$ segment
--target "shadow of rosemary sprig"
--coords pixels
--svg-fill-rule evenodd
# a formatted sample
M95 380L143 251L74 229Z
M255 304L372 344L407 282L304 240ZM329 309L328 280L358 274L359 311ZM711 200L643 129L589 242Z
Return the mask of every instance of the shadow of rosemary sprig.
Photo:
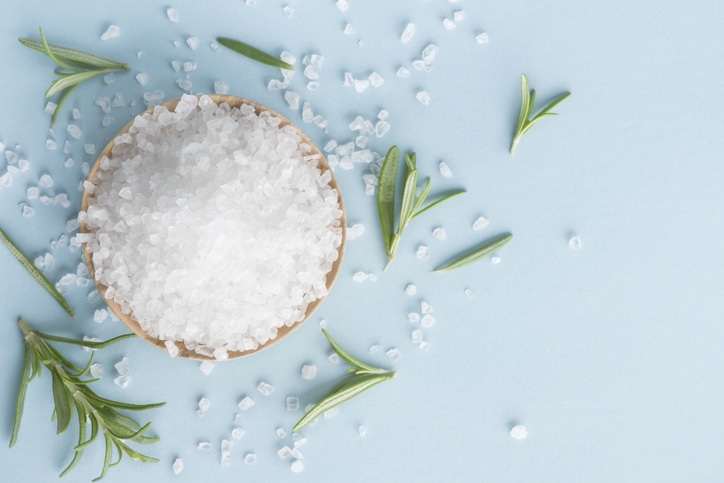
M110 468L120 463L124 452L133 460L144 462L157 462L157 459L138 452L127 445L128 440L142 445L156 442L159 438L144 436L151 423L142 426L133 419L122 414L117 410L145 410L160 407L166 403L139 405L110 400L97 395L88 385L99 379L87 379L94 357L93 352L86 366L81 368L70 361L48 342L58 342L98 349L131 337L136 334L123 335L103 342L84 341L55 336L34 330L20 317L18 324L24 336L25 353L23 370L18 394L14 426L9 446L13 447L17 441L27 388L30 381L41 374L43 365L51 374L54 405L53 420L57 421L57 435L62 433L68 428L73 415L77 416L79 432L78 443L75 447L73 459L60 475L62 477L75 467L80 460L84 451L102 433L105 443L105 453L102 472L94 481L102 479ZM113 449L116 449L117 459L113 461Z
M76 87L83 82L98 76L113 72L130 70L130 65L114 61L96 55L73 49L48 43L41 26L40 31L41 41L20 37L19 42L27 47L45 54L59 67L55 72L58 78L52 82L45 94L46 99L62 92L50 124L54 124L62 105Z
M325 336L334 350L342 360L353 366L347 369L349 376L332 389L324 398L310 409L296 424L292 430L299 431L311 423L325 412L349 400L376 385L395 377L396 372L374 367L355 358L339 346L332 338L326 330L322 329Z

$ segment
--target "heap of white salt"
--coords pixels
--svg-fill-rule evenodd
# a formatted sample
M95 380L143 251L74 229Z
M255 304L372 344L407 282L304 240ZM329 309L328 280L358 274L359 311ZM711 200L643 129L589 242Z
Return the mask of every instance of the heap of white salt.
M308 304L327 295L326 279L342 242L342 214L338 192L330 186L332 173L318 169L318 159L292 126L280 127L280 119L266 112L258 115L250 104L231 109L227 104L216 105L210 98L184 95L173 113L161 105L134 120L128 133L116 137L111 158L103 157L91 186L88 182L88 209L78 216L90 232L84 237L94 265L96 280L108 288L105 295L119 304L124 312L133 316L147 333L164 341L182 341L189 350L223 359L228 351L252 350L276 337L278 329L303 320Z

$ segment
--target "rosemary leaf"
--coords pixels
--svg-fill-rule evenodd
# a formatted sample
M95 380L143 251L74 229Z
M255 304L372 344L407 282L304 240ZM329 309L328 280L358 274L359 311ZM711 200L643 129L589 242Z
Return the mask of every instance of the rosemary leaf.
M57 301L70 316L74 317L75 315L68 303L55 287L24 253L12 242L4 231L0 227L0 241L7 247L10 252L21 264L30 275Z
M329 342L333 349L338 355L342 359L349 364L359 369L368 371L373 372L379 372L383 373L388 371L382 370L369 365L352 356L340 346L336 342L326 330L322 329L323 333Z
M378 213L380 220L382 235L388 257L390 253L392 244L392 240L394 233L395 211L395 197L397 173L399 162L399 150L396 146L392 146L388 151L386 155L379 175L377 201Z
M422 214L428 211L438 205L450 199L467 192L464 190L459 190L444 196L432 203L426 206L426 207L415 212L412 217L413 219Z
M85 52L53 44L47 44L50 50L56 57L82 66L96 68L106 68L129 71L131 66L124 63L120 63L109 59ZM28 38L20 38L19 42L27 47L46 54L46 48L42 42Z
M26 393L28 385L34 374L31 374L31 369L33 365L33 354L26 350L24 358L24 363L16 405L18 409L15 414L13 430L9 444L9 447L13 447L16 443L22 417Z
M482 259L493 253L508 243L513 237L512 233L496 239L460 256L449 263L441 267L434 270L434 272L438 273L450 271L470 264Z
M216 42L246 57L266 65L292 71L296 69L293 66L267 53L248 44L232 39L224 37L218 37Z
M534 117L530 119L534 106L536 95L535 90L530 89L527 75L521 74L521 102L518 120L514 137L510 149L510 154L513 155L519 142L523 135L529 131L532 126L545 117L554 116L559 115L550 111L571 95L568 91L555 99L546 106Z

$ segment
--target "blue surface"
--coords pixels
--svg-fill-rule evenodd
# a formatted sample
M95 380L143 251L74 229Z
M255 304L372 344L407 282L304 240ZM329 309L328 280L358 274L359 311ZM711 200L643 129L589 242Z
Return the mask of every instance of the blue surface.
M95 161L83 152L83 144L94 144L98 151L142 108L141 94L161 88L169 100L180 96L171 60L196 60L199 69L189 74L194 93L212 92L214 80L228 81L231 93L268 105L299 125L318 145L355 140L347 125L358 115L374 120L381 107L390 111L391 132L368 145L382 155L392 143L417 152L422 175L433 178L433 193L463 187L469 192L415 221L406 231L396 260L386 273L374 199L364 194L365 166L336 171L350 223L364 223L364 235L349 241L340 279L319 311L291 337L252 357L217 365L208 377L199 372L198 362L175 359L139 340L120 343L96 354L106 373L95 389L107 396L135 402L167 401L166 407L138 415L162 441L144 449L162 462L144 465L125 459L104 481L307 481L712 482L724 479L722 400L724 257L722 102L721 94L724 9L719 1L574 2L563 0L361 2L352 0L346 13L327 2L222 0L170 4L153 0L48 2L33 0L8 5L0 19L4 71L0 78L0 142L30 160L30 169L0 191L0 224L32 259L49 251L57 258L48 275L55 282L81 262L80 252L49 248L80 208L82 163ZM0 250L0 334L6 347L0 353L0 469L3 481L54 481L71 458L76 428L55 436L49 374L30 384L19 442L8 450L22 359L22 342L15 321L21 315L39 329L65 336L109 337L127 331L119 322L93 323L93 313L104 304L85 299L90 288L73 288L68 297L78 316L73 321L39 288L5 250ZM304 471L296 476L275 452L290 440L276 437L277 427L290 429L302 413L285 411L285 395L299 395L303 406L317 400L345 371L327 360L330 349L318 327L322 318L343 347L372 363L397 368L398 377L341 406L339 414L304 431ZM41 24L52 42L97 53L133 65L110 86L97 79L75 90L55 127L59 150L46 151L49 123L43 93L53 78L50 60L17 44L17 37L36 37ZM268 51L324 55L319 91L308 91L300 68L289 87L329 120L328 133L308 123L266 84L279 72L208 45L218 35L240 38ZM574 94L557 109L561 116L541 122L521 142L514 158L507 153L518 113L520 73L526 72L542 103L568 89ZM495 266L487 260L446 275L429 271L459 251L505 231L516 235ZM30 200L35 216L23 218L19 205L44 172L56 179L49 194L67 193L73 204L67 209ZM433 304L437 324L424 332L431 348L424 353L411 343L407 312L418 311L421 299ZM81 110L82 139L70 143L74 166L65 169L62 148L72 107ZM101 471L102 448L93 446L67 481L88 481ZM233 445L231 467L220 467L220 440L229 438L239 411L247 434ZM119 92L126 98L109 128L101 127L102 113L93 100ZM377 71L386 81L361 93L341 84L347 70L359 79ZM418 72L410 65L429 42L441 47L429 73ZM128 356L132 382L125 391L113 384L114 363ZM455 30L443 29L442 20L460 9L466 14ZM517 422L528 427L529 439L516 442L508 433ZM300 367L313 362L320 369L314 382L301 379ZM417 33L408 45L398 39L408 21L417 24ZM121 27L121 37L103 42L98 39L111 23ZM274 384L275 392L266 399L254 389L262 380ZM212 404L204 418L196 416L197 401L204 395ZM355 271L376 273L377 282L352 282ZM248 393L258 404L242 413L235 404ZM492 222L478 233L470 226L482 214ZM419 244L431 247L428 261L414 257ZM455 178L441 178L437 166L444 159ZM176 7L181 21L172 24L164 12L168 6ZM171 466L176 457L184 459L185 471L174 476ZM582 250L568 249L571 234L582 236ZM414 98L422 88L431 94L427 108ZM491 43L478 46L474 35L488 31ZM396 346L402 357L393 363L383 353ZM440 242L430 232L442 225L449 237ZM191 35L201 40L194 52L184 42ZM144 88L134 78L139 71L150 74ZM403 293L408 282L418 285L417 296ZM394 75L400 65L411 70L408 79ZM67 352L81 362L88 354L71 348ZM248 451L258 455L253 466L242 461ZM195 449L205 439L214 445L210 452ZM380 344L385 350L370 355L369 346ZM288 17L281 8L288 3L295 11ZM356 33L342 33L349 22Z

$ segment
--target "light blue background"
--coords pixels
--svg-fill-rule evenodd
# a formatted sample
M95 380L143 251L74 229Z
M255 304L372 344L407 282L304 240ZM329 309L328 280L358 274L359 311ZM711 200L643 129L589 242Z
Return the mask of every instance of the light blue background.
M217 364L210 377L198 371L198 362L175 359L137 339L98 352L107 373L96 389L105 395L133 402L167 401L165 408L138 414L162 440L144 449L162 462L144 465L125 459L104 481L306 481L711 482L724 480L723 414L724 224L721 195L724 181L722 76L724 8L720 1L569 1L352 1L344 14L331 1L257 0L254 7L237 0L159 2L154 0L48 2L31 0L7 4L0 19L3 72L0 76L0 141L29 159L32 168L0 191L0 224L32 258L47 252L79 209L81 170L84 142L101 149L141 108L142 93L161 88L169 100L181 95L170 60L196 60L199 68L190 74L194 92L212 92L214 80L228 81L231 93L265 104L298 123L321 148L330 138L342 142L355 139L346 126L358 115L373 119L382 107L390 111L391 132L368 146L383 154L392 143L417 152L422 175L433 177L433 193L463 187L469 192L415 221L404 235L397 259L386 273L374 199L364 194L364 166L337 172L350 222L367 227L361 238L349 241L340 279L319 312L289 338L250 358ZM68 297L78 316L71 321L4 250L0 250L0 367L0 469L3 481L53 481L71 458L76 428L55 436L49 374L31 384L18 444L8 450L23 348L15 321L21 315L38 328L61 335L107 337L126 332L119 323L94 324L92 315L103 303L87 303L87 289L74 288ZM345 371L327 361L329 348L318 327L322 318L342 346L372 363L397 368L398 377L343 405L338 415L304 431L304 472L295 476L275 452L286 443L275 435L276 427L290 428L302 413L285 411L284 397L289 394L314 403ZM51 41L131 63L133 73L119 74L111 86L97 79L77 89L61 114L55 139L62 145L71 108L81 109L82 140L72 142L73 168L63 168L64 154L44 148L49 126L43 94L53 77L50 60L19 45L17 37L36 37L41 24ZM276 54L287 49L299 58L315 52L325 57L318 92L307 91L300 69L290 87L330 122L327 133L307 123L265 84L279 73L226 51L213 52L208 43L220 35L242 39ZM526 72L542 103L568 89L574 94L557 109L561 117L542 121L523 139L514 158L507 153L519 106L519 75ZM447 275L429 271L462 249L505 231L516 235L495 266L488 260ZM51 194L66 192L74 203L69 209L30 201L36 215L23 219L19 205L44 172L56 178ZM418 310L423 298L433 305L437 325L424 331L431 349L424 353L411 343L407 312ZM243 415L244 439L235 442L229 469L219 465L220 441L231 437L238 400L247 393L258 403ZM94 445L67 481L88 481L101 471L102 448ZM94 98L122 93L127 106L113 111L114 124L104 129ZM346 70L359 78L378 71L386 83L360 94L341 84ZM80 263L80 252L53 250L57 265L47 274L54 281ZM431 41L441 47L429 73L418 72L410 64ZM127 355L133 382L125 391L113 385L113 363ZM402 351L397 363L367 351L374 344ZM517 422L529 428L527 441L512 440L508 430ZM300 367L313 362L320 370L314 382L301 379ZM441 22L460 9L466 18L451 32ZM407 22L416 23L417 33L408 45L398 39ZM111 23L121 27L121 37L103 42L98 39ZM377 273L378 282L353 283L354 271ZM472 232L471 223L481 214L492 220L486 231ZM202 419L194 411L201 396L211 399L211 408ZM453 170L453 180L441 178L436 166L444 159ZM277 389L266 399L254 390L261 380ZM413 96L423 88L431 94L430 106L424 108ZM582 236L583 249L571 251L566 243L573 233ZM185 470L175 477L170 466L176 457L184 458ZM430 260L414 257L419 243L430 246ZM169 5L177 9L181 22L171 23L164 12ZM437 241L430 232L442 225L449 239ZM196 52L184 45L189 35L202 41ZM477 45L474 36L488 31L490 44ZM133 78L140 71L151 77L144 88ZM212 441L210 453L195 449L201 440ZM394 75L401 64L411 71L407 79ZM417 284L417 296L404 295L407 283ZM242 461L249 450L258 456L253 466ZM79 362L88 354L67 348ZM356 29L352 36L342 33L347 22ZM287 3L295 10L290 18L281 9Z

